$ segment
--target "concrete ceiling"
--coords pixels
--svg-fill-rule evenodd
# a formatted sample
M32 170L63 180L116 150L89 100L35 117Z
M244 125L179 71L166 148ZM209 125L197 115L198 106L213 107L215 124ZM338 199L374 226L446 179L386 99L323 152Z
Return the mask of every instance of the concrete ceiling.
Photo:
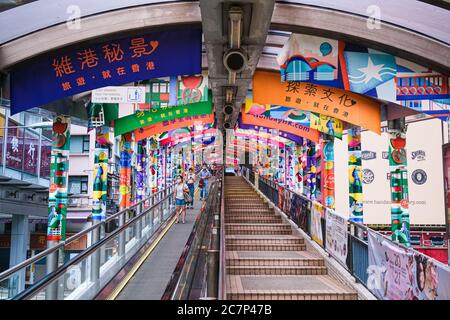
M275 2L272 0L243 0L239 1L219 0L200 0L200 5L206 52L208 64L209 85L213 92L213 99L218 127L221 128L224 122L229 122L230 126L233 127L238 117L242 104L245 99L246 91L250 86L253 74L256 68L264 46L265 46ZM248 56L248 63L242 72L237 73L234 85L229 84L229 73L225 67L223 61L223 57L227 50L231 48L230 40L229 13L231 6L235 7L238 6L242 9L241 38L241 47ZM225 102L225 97L227 88L231 88L233 93L233 99L234 111L229 119L224 119L223 109Z

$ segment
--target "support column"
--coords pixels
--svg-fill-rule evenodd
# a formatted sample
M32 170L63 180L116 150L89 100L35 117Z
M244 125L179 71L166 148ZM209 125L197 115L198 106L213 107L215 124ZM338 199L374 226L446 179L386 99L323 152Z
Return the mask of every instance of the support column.
M120 211L130 206L131 182L131 169L132 147L132 133L126 133L121 136L120 147L120 188L119 205ZM118 255L123 256L125 252L125 234L123 231L119 236L118 251ZM119 226L122 226L125 222L125 214L121 214L119 217Z
M335 195L334 156L334 144L333 137L328 136L322 141L323 145L323 163L322 161L323 168L322 172L323 172L322 186L323 194L323 202L324 206L331 209L335 209Z
M363 223L363 204L362 175L361 164L362 166L361 153L361 127L355 127L348 129L348 157L349 191L349 200L350 220L359 223Z
M303 169L303 145L300 145L296 144L295 147L294 159L295 163L294 172L294 190L298 192L299 193L303 194L303 182L304 178Z
M28 215L12 214L11 238L10 259L9 267L12 267L26 260L27 247L29 238L29 223ZM21 270L15 273L10 279L9 290L8 297L12 297L16 295L25 289L25 269L21 269Z
M410 228L409 209L408 186L407 163L406 140L406 127L404 118L403 118L388 121L389 153L390 178L391 198L391 220L392 240L410 247Z
M107 184L108 162L109 127L104 126L96 128L96 137L94 159L94 171L93 194L93 200L92 213L93 223L97 223L104 220L106 217Z
M95 225L106 219L107 185L108 163L109 126L96 127L95 143L94 164L93 200L92 207L92 224ZM95 282L99 279L100 271L100 252L98 251L92 254L91 273L91 281ZM92 237L91 242L94 243L99 242L101 230L99 228L95 228L92 232Z
M308 171L307 169L308 175L307 179L308 185L308 198L312 200L316 200L316 149L315 144L311 141L308 140L307 145L307 165Z
M136 202L143 200L145 196L145 183L146 179L145 175L146 163L146 152L147 154L146 145L146 139L137 142L137 146L136 165L137 163L136 172Z
M70 116L59 115L54 117L52 131L52 143L49 184L48 213L47 242L47 247L49 248L54 246L66 239L66 222L68 195L67 194L70 145ZM47 273L53 272L58 266L64 262L63 249L56 252L47 257ZM47 288L46 295L47 300L57 299L58 284L54 283Z

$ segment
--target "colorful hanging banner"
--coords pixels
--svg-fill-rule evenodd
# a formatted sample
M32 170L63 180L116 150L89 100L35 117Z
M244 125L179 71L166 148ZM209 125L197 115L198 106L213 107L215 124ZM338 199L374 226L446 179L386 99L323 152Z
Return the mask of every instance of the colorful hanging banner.
M120 118L115 121L115 136L141 128L143 128L156 123L192 116L196 116L210 114L212 111L212 98L209 101L196 103L194 104L169 107L165 108L153 109L150 111L139 111L131 115Z
M318 142L319 140L320 134L317 130L295 123L288 121L268 118L260 115L253 115L245 113L244 110L241 113L241 122L242 124L258 126L274 129L281 131L290 133L297 136L305 138L312 141Z
M157 123L134 131L134 135L137 142L138 141L151 136L165 132L178 129L180 128L193 126L195 125L210 124L214 122L214 114L212 113L210 114L204 114L199 116L195 116L175 119L170 121L165 121Z
M102 87L112 86L165 76L176 76L182 74L197 74L201 72L202 29L181 28L177 30L155 32L127 37L96 44L72 46L38 56L16 66L11 71L11 110L13 114L79 93Z
M238 124L240 129L249 130L253 130L259 132L268 132L277 131L278 135L283 138L288 139L297 143L303 143L303 138L294 134L280 130L273 129L258 125L250 124L243 124L240 116Z
M64 241L66 238L66 223L68 196L67 192L68 182L69 159L70 149L70 117L66 116L56 116L53 121L52 138L49 190L48 207L48 216L47 241Z
M130 206L131 182L131 175L132 141L132 133L127 133L121 136L120 147L120 170L119 203L120 208L125 208Z
M343 123L341 120L328 116L313 112L305 111L288 107L273 105L263 105L253 102L252 95L253 95L251 91L246 94L245 113L280 120L290 121L304 126L312 128L329 135L334 136L340 139L342 138Z
M381 134L380 119L381 121L380 103L369 98L347 91L340 89L328 87L316 84L301 82L288 82L282 83L280 80L280 74L276 72L260 71L256 71L253 78L253 98L256 103L263 104L275 104L290 107L297 109L310 111L333 117L347 122L361 126L376 133Z
M362 171L361 167L362 163L361 156L361 127L355 127L347 130L348 136L348 166L349 188L349 204L350 216L349 220L354 222L363 223L363 200Z
M391 192L391 220L392 240L397 241L407 246L410 246L410 231L408 187L407 161L406 142L406 130L396 129L389 129L388 133L389 139L389 151L390 182Z
M177 141L190 137L196 137L202 135L208 135L215 134L217 133L217 129L205 129L205 130L186 132L188 133L177 134L177 135L166 138L159 141L160 145L163 146L167 144L173 143L177 143Z

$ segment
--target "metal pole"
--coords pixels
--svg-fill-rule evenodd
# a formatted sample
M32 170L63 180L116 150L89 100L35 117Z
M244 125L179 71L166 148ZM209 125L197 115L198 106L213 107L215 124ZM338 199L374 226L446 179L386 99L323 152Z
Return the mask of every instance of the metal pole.
M67 203L68 199L67 195L70 143L70 117L61 115L55 117L53 121L51 158L50 171L50 184L48 204L48 215L47 244L48 248L52 247L65 240L66 236L66 219ZM47 259L47 273L53 272L60 264L64 263L64 253L63 248L52 254ZM56 299L62 297L58 293L58 288L61 284L60 280L50 285L46 291L46 300ZM60 294L65 293L61 289Z
M410 229L408 189L407 161L406 144L406 134L407 128L404 117L399 119L392 120L388 120L389 149L389 156L391 196L391 220L392 240L400 243L406 246L410 246Z
M131 158L132 150L131 145L132 141L132 137L131 133L127 133L121 136L120 155L120 193L119 210L123 210L130 206L130 194L131 190L130 186L131 174ZM119 235L118 252L118 256L123 256L125 252L125 232L121 232ZM119 215L119 227L125 223L125 214L128 212L125 212Z

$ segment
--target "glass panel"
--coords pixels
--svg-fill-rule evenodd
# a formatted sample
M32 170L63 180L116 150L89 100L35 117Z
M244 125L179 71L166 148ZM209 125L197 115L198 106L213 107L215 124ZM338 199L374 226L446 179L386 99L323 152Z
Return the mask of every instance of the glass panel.
M49 179L50 171L51 150L52 146L52 141L47 138L43 137L42 138L41 152L40 157L41 157L40 168L40 177L42 178Z
M17 124L14 120L8 119L7 145L6 160L6 166L13 169L22 171L23 165L23 142L24 130L21 128L17 128Z

